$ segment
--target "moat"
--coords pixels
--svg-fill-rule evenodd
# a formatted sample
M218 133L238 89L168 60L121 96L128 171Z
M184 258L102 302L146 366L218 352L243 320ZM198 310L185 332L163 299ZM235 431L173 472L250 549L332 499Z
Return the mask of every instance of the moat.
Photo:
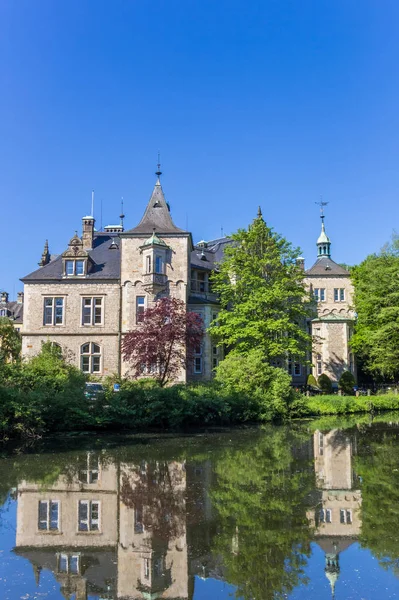
M325 419L303 423L182 436L125 436L63 438L55 445L49 440L0 458L0 595L1 599L140 600L222 600L232 598L251 600L286 599L295 600L377 600L399 598L399 413L372 421L368 416L359 421Z

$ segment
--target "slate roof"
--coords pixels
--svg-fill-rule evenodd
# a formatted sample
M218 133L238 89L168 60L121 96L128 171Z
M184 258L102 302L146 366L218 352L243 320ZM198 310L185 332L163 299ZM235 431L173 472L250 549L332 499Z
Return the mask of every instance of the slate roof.
M0 301L0 309L7 309L7 317L12 320L17 324L23 324L23 303L15 301L11 301L3 302Z
M323 257L318 258L312 267L306 271L306 275L312 275L317 276L321 275L326 276L334 276L341 275L350 276L349 272L345 269L326 256L321 256Z
M123 235L130 234L152 234L155 229L157 234L189 233L175 226L171 217L169 206L166 201L164 195L159 179L158 179L146 208L145 212L139 224L135 227L125 232Z
M191 254L191 264L192 268L209 271L214 270L221 261L222 261L225 248L232 243L232 239L228 237L224 237L198 244L197 244Z
M95 232L93 240L93 249L89 251L89 256L90 264L89 271L83 280L116 280L120 278L120 240L118 236L100 232ZM41 267L20 280L26 283L40 281L63 281L67 282L79 280L79 278L64 278L62 274L62 256L60 255L45 266ZM119 248L109 249L113 239L117 244Z

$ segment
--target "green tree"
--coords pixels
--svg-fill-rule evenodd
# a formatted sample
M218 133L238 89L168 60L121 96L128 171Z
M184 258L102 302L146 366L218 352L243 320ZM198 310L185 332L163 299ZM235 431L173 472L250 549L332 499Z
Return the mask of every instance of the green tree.
M314 472L312 461L298 458L302 455L298 451L304 441L298 433L283 427L275 428L269 427L257 438L253 436L245 448L229 447L216 464L217 483L211 495L218 522L218 534L215 540L214 554L222 557L227 581L237 587L236 597L246 600L258 599L271 600L286 598L293 589L305 579L304 570L310 550L312 532L306 515L309 508L310 493L314 486Z
M366 369L375 377L390 380L397 380L399 375L399 240L396 235L390 243L383 248L379 254L370 255L358 266L353 269L352 278L354 289L354 303L357 316L357 322L354 335L351 340L351 346L354 352L360 356Z
M7 362L15 362L20 358L21 346L21 335L15 328L12 322L6 317L0 317L0 364Z
M291 244L268 227L259 212L258 216L247 230L240 230L232 236L232 244L226 249L224 260L219 266L219 271L212 276L213 290L219 294L222 308L218 315L217 323L211 324L210 331L216 342L239 354L244 354L255 348L261 351L264 361L283 366L289 354L298 361L305 361L310 342L304 323L309 310L308 295L304 285L303 270L295 263L300 251L292 248Z
M339 380L339 386L346 395L353 395L354 393L355 379L353 375L350 371L344 371L341 376Z
M269 420L286 416L288 405L293 396L293 390L291 386L291 378L284 369L275 368L266 363L260 350L252 350L243 355L232 352L220 363L216 370L215 380L222 386L226 393L234 395L236 393L253 402L257 408L256 418L262 420Z

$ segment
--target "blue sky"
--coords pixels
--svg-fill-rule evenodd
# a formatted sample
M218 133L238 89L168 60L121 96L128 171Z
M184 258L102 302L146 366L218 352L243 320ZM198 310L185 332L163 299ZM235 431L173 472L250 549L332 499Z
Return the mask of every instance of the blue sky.
M36 268L46 237L53 253L62 252L90 207L91 190L95 188L97 224L100 225L100 201L103 207L103 226L118 219L121 195L124 199L127 227L137 224L153 187L157 153L161 150L164 189L176 224L193 230L194 240L210 239L249 224L261 204L266 221L303 250L308 266L313 262L320 223L316 203L321 195L328 203L326 224L335 261L354 264L383 245L398 222L399 83L398 78L399 38L397 34L399 7L397 0L198 0L59 0L20 0L0 2L0 194L3 249L0 267L0 287L14 294L23 287L18 279Z

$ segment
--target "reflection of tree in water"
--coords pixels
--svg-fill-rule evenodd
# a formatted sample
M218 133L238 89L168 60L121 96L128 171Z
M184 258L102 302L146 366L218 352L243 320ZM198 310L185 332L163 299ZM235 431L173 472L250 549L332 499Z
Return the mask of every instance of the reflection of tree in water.
M158 462L144 463L140 466L129 466L129 474L123 472L121 488L121 500L127 507L136 509L141 512L142 523L146 531L150 531L154 538L168 542L180 537L185 533L185 505L184 498L185 488L181 484L185 475L178 463Z
M292 430L281 428L273 428L253 443L240 450L228 449L216 466L218 485L211 495L219 516L219 534L213 551L221 555L226 569L226 579L237 587L236 595L245 599L261 598L265 600L285 597L298 584L305 581L303 570L310 552L310 541L312 533L306 515L314 482L313 462L309 458L309 448Z
M369 432L368 437L360 441L358 448L359 453L355 460L356 470L362 481L361 489L362 493L361 520L362 524L361 533L359 540L364 548L368 548L376 557L384 568L392 568L397 576L399 576L399 448L396 428L393 432L385 433L380 432L378 436L374 436Z

